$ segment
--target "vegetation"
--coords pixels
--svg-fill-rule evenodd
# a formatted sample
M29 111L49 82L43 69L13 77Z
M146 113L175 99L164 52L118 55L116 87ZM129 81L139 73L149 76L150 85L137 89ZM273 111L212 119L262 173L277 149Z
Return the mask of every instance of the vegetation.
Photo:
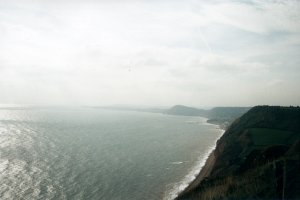
M251 129L247 129L249 130L250 137L251 137L253 141L255 146L259 147L260 146L265 146L278 144L279 145L284 145L286 144L291 145L295 140L300 139L300 134L289 131L279 130L275 129L259 128L255 128Z
M228 129L217 143L216 149L214 152L214 162L209 175L201 180L200 183L181 194L177 199L253 199L300 199L300 179L299 175L300 163L300 107L261 106L256 106L231 124Z

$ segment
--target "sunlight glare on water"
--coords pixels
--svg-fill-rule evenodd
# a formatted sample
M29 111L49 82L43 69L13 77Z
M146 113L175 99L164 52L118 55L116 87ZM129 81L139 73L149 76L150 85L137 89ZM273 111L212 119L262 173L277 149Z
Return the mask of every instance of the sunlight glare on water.
M98 109L79 108L69 109L60 108L34 109L0 109L0 195L1 199L131 199L161 199L169 196L176 188L180 186L201 159L205 158L205 154L220 135L220 131L215 126L206 124L204 118L194 117L171 116L162 114L122 111L113 111Z

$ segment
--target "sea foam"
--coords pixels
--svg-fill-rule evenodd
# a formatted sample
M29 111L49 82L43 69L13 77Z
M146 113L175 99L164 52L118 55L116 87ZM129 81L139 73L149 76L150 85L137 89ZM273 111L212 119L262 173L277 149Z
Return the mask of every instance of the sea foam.
M214 143L213 145L208 148L206 152L199 157L195 165L191 170L183 179L183 180L177 183L175 183L171 189L167 191L166 196L165 194L164 200L173 200L190 185L196 178L205 164L209 156L213 151L216 147L216 143L218 139L222 136L225 131L221 129L220 130L220 135Z

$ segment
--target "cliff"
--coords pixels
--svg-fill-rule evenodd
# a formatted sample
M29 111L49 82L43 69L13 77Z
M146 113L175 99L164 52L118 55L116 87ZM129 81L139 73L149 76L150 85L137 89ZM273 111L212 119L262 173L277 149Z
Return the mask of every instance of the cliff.
M205 165L196 179L188 188L177 197L178 200L187 199L199 199L203 200L222 199L300 199L300 178L299 174L300 164L300 107L294 107L258 106L251 109L245 114L231 124L227 130L217 143L216 149L210 156Z

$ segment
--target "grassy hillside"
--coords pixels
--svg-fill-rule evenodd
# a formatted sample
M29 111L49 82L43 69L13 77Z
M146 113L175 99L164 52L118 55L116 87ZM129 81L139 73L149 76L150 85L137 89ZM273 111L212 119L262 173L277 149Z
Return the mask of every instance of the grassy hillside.
M180 195L177 199L282 199L300 199L300 180L299 176L300 162L300 107L294 107L258 106L253 108L241 117L232 123L228 129L218 142L214 155L214 162L211 168L208 176L201 180L199 184L187 190Z

